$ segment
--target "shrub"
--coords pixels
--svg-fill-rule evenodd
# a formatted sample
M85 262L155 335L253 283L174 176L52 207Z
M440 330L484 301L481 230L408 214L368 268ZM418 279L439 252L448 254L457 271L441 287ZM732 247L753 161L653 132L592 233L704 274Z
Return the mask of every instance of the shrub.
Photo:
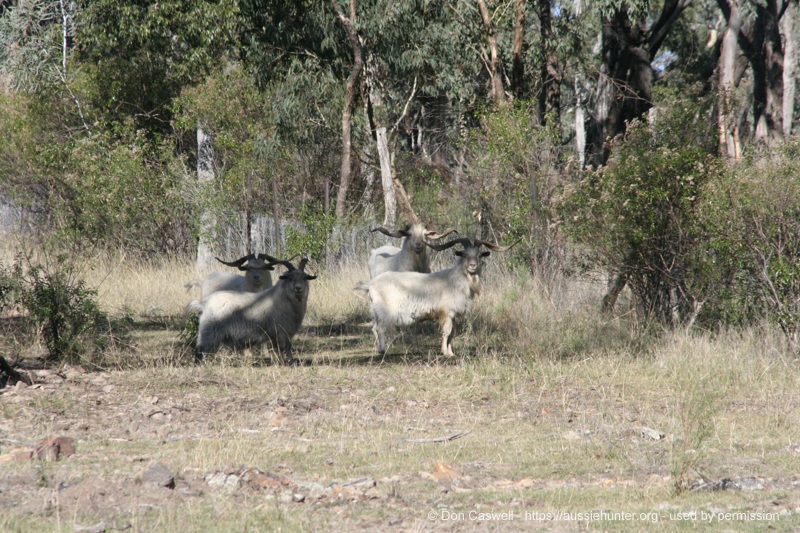
M462 185L459 197L471 199L470 209L480 214L481 236L489 240L519 241L516 251L536 273L553 275L563 267L563 244L558 225L553 224L555 199L562 186L565 174L565 150L553 121L547 126L540 125L537 113L531 104L524 103L517 106L488 113L481 118L481 127L471 132L468 141L469 164L466 171L470 176Z
M734 271L728 290L729 298L725 310L732 314L765 316L780 327L786 337L792 351L800 354L800 201L800 139L794 139L780 151L753 155L731 170L730 174L717 184L713 195L714 203L708 210L710 223L716 227L717 240L729 255L729 261Z
M589 265L604 268L627 282L645 316L653 317L666 324L672 324L676 315L683 321L692 322L715 286L719 272L714 267L713 241L709 241L707 228L701 223L700 208L707 184L720 173L720 163L714 155L706 120L696 105L680 100L663 112L660 108L651 122L640 120L629 124L625 137L615 144L612 157L606 167L588 173L576 187L567 189L561 211L570 236L589 250Z
M27 321L21 323L22 328L26 323L31 326L35 334L46 346L49 360L65 360L76 363L87 352L102 348L105 344L109 327L108 319L98 306L95 291L86 287L85 281L77 277L75 269L60 255L47 266L33 264L30 257L18 256L13 266L9 268L0 265L0 310L17 307L23 316L27 316Z

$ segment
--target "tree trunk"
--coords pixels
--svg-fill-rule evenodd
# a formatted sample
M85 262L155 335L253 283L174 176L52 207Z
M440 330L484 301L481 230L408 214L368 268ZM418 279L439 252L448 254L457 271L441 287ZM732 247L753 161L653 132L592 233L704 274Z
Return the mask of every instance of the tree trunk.
M492 97L496 105L502 106L507 103L502 76L502 67L500 63L499 51L495 34L493 22L485 0L477 0L482 20L487 36L487 40L490 55L489 62L489 69L492 91Z
M607 142L625 131L626 123L639 117L652 106L652 90L654 74L651 64L670 31L681 14L692 0L665 0L660 14L647 28L645 20L632 21L624 4L617 8L609 17L602 20L602 62L596 93L594 113L589 127L587 143L589 164L596 166L604 165L609 155Z
M212 139L207 133L205 123L199 122L197 128L197 143L198 147L197 164L198 181L202 191L209 191L215 178L214 165L214 156ZM211 209L207 206L203 206L203 211L200 218L200 223L196 265L201 269L208 267L214 260L215 251L212 244L214 240L216 228L216 217Z
M524 99L527 95L525 80L524 45L525 22L526 18L527 0L515 0L515 25L512 49L512 91L516 99L520 100Z
M556 41L552 29L551 0L539 0L538 7L540 22L541 46L544 53L544 60L541 67L541 89L539 93L539 118L542 125L546 124L548 114L552 115L556 125L560 124L560 96L561 76L556 48Z
M279 195L277 175L273 174L272 179L272 195L273 227L273 249L268 252L271 255L278 257L282 256L281 243L281 236L280 227L281 215L279 205Z
M350 18L345 16L337 0L331 0L331 4L339 20L346 31L354 56L353 65L346 85L342 118L342 156L339 189L337 194L336 211L337 218L342 219L346 212L346 200L351 178L352 138L351 127L357 84L364 66L364 52L355 26L357 6L357 0L350 0Z
M383 223L384 227L393 227L396 221L396 194L392 177L390 152L389 151L386 128L382 126L375 129L376 141L380 164L381 172L381 180L384 196L384 219Z
M783 52L780 31L780 16L777 0L767 0L765 4L756 3L756 19L753 29L751 65L753 70L753 112L755 131L755 140L772 146L783 141Z
M396 195L392 175L392 162L387 129L385 125L387 118L387 114L384 104L383 95L375 80L380 78L375 71L377 67L369 55L366 60L365 77L366 96L368 101L367 112L368 118L374 133L381 175L381 181L384 198L384 226L388 227L395 224L397 206Z
M798 30L797 22L798 10L798 3L791 2L781 20L781 33L784 38L783 98L783 105L782 120L784 137L790 137L794 119L793 114L795 98L798 52L797 48Z
M588 92L585 87L584 74L580 69L575 76L574 86L576 99L575 108L575 125L576 149L581 170L585 164L586 142L585 115L585 105L588 99ZM582 0L575 0L574 5L576 21L582 21Z
M729 5L729 9L727 13L727 23L722 38L719 69L719 112L718 121L720 154L739 161L742 156L739 149L737 120L732 96L736 86L736 65L739 48L738 40L741 32L742 18L738 0L733 0Z
M585 167L586 145L585 112L584 106L586 101L582 72L575 75L575 92L576 96L575 117L575 125L576 149L581 170Z

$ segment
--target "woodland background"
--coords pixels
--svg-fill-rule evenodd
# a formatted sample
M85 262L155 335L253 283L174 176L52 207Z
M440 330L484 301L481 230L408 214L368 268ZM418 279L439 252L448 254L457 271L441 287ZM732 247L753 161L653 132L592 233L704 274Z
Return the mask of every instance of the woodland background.
M782 329L791 349L797 352L800 328L800 180L797 137L797 2L789 0L537 1L312 1L222 0L218 1L2 0L0 8L0 185L5 227L73 250L99 246L143 258L194 258L205 266L213 254L231 256L253 250L278 255L306 254L328 266L371 247L370 227L400 225L417 216L438 227L455 226L465 235L518 245L507 261L548 281L595 271L611 275L603 309L612 309L622 289L630 286L639 313L668 326L693 325L714 328L768 318Z

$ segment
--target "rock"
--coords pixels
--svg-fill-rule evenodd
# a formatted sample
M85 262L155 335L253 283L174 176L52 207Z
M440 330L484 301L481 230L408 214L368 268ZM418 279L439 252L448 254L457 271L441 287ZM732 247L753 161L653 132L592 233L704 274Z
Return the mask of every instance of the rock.
M640 430L642 438L647 438L658 441L665 439L665 434L657 430L646 427L642 427Z
M143 483L154 486L163 487L171 489L175 489L175 476L164 463L158 462L157 463L153 463L140 475L140 479Z
M75 454L75 449L72 438L68 437L50 437L39 443L35 448L33 454L37 459L49 461L56 461L64 457L68 457Z
M333 489L327 488L327 489L321 484L313 482L305 482L303 483L298 483L297 489L305 495L307 500L317 500L330 495Z
M223 473L225 472L216 472L206 476L205 480L209 486L223 491L227 493L232 493L239 489L241 481L238 475Z
M86 373L86 370L81 366L79 365L74 367L68 366L64 369L63 373L64 377L68 380L74 380L78 377Z
M31 460L33 456L34 450L33 448L26 447L20 448L13 449L8 452L4 454L0 455L0 462L26 462Z
M735 485L741 490L751 491L762 490L764 489L764 485L760 479L753 477L744 477L746 478L741 478L735 481Z
M105 533L106 529L106 525L105 522L101 522L90 526L85 526L77 524L74 524L73 528L73 532L78 533L78 532L85 533Z
M451 481L458 477L459 475L458 471L448 464L442 461L437 461L434 466L433 476L437 481L442 482L446 482Z

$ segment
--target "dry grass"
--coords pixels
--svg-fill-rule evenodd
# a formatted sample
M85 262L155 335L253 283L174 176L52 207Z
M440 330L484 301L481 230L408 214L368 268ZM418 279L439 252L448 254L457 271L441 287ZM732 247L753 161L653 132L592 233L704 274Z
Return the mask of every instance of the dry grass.
M436 328L424 324L399 334L386 358L375 357L367 304L350 289L368 274L364 266L346 266L313 281L306 326L295 342L304 366L289 368L262 364L254 354L224 353L198 368L180 358L176 339L187 297L183 284L195 274L189 264L134 264L121 258L95 265L102 307L132 317L131 344L108 356L121 370L41 376L42 386L0 395L0 454L58 433L76 438L78 454L59 463L0 461L0 531L73 531L76 524L149 531L366 530L596 530L637 531L655 526L665 530L797 530L800 525L800 444L800 367L784 350L782 338L767 328L725 333L653 332L625 312L607 319L594 312L601 284L585 280L563 280L546 288L535 279L490 264L485 287L469 320L459 324L453 360L439 357ZM207 481L214 472L237 472L253 466L297 485L291 489L217 488ZM138 479L153 461L161 461L177 474L175 489L148 486ZM642 434L642 427L664 433L657 441ZM447 443L420 441L461 434ZM375 486L344 484L367 477ZM725 516L722 511L768 514ZM293 493L304 494L304 502L293 501ZM716 519L702 522L701 512Z

